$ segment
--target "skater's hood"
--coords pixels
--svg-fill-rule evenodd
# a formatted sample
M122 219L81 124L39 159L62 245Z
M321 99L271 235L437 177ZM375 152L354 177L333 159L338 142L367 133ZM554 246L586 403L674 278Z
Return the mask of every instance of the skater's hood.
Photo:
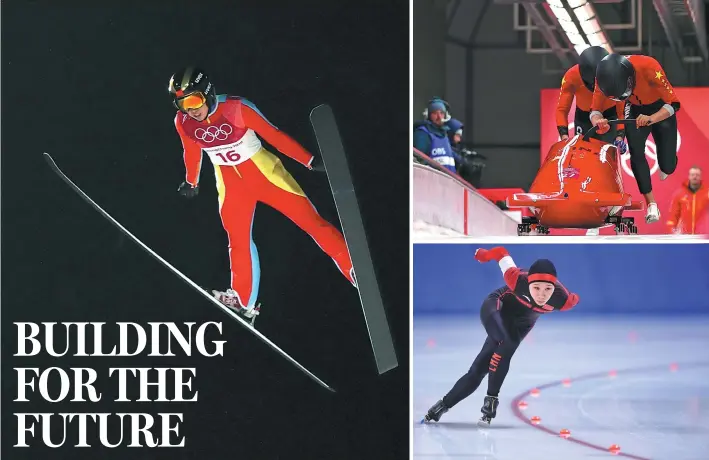
M527 277L529 285L535 282L547 282L554 284L557 280L557 272L553 262L547 259L540 259L531 264Z

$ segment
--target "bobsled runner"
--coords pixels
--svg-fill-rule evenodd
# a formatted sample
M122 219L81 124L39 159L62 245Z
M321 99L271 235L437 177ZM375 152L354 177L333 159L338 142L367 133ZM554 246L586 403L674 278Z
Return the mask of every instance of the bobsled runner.
M518 226L518 235L527 235L534 230L539 234L548 234L550 229L597 229L613 225L617 234L637 234L634 218L624 216L625 211L639 211L644 209L643 201L633 201L632 196L624 191L620 163L620 154L615 146L590 137L596 131L595 126L583 135L579 134L554 144L550 149L528 192L513 194L506 199L507 208L529 208L534 216L524 218ZM608 124L635 123L634 119L610 120Z

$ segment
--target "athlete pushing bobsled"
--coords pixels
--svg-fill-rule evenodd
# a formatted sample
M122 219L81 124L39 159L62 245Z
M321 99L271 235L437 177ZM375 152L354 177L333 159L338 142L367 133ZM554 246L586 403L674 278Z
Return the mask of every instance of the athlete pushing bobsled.
M664 180L675 171L677 164L677 119L675 115L680 109L680 102L662 67L657 60L650 56L610 54L599 62L596 72L596 85L594 89L590 115L590 120L600 134L607 132L609 128L608 121L600 110L602 101L608 98L626 103L626 118L635 119L635 124L630 124L625 126L631 166L640 193L644 195L647 205L646 222L651 224L660 220L660 212L652 192L652 184L650 170L645 153L645 143L651 133L657 148L657 160L660 171L660 179Z
M576 103L574 122L576 134L584 135L593 127L589 118L594 94L596 71L599 62L609 54L604 47L592 46L583 51L579 57L579 62L567 70L562 79L561 86L556 112L557 129L561 140L569 139L568 124L568 117L574 98ZM624 119L624 103L614 101L609 98L603 98L596 102L599 110L607 120ZM589 136L607 143L613 143L624 154L627 148L624 141L625 134L623 128L615 129L611 128L604 135L594 132Z
M207 154L214 167L221 220L228 237L231 277L230 288L225 291L212 290L215 299L251 320L261 311L257 303L260 276L258 253L252 238L253 216L257 202L262 202L278 210L311 236L323 251L331 257L344 276L356 287L354 270L344 238L336 228L320 216L299 185L285 168L279 158L262 146L259 136L280 151L312 170L323 171L322 165L300 144L268 121L252 102L242 97L216 94L215 87L203 69L189 67L171 76L168 89L178 110L175 120L175 126L182 142L186 177L177 191L187 198L195 197L199 190L199 179L203 152Z
M508 372L512 356L541 315L556 311L565 311L574 307L579 301L579 296L568 291L558 280L554 264L546 259L539 259L532 264L528 271L518 268L505 247L496 247L489 250L477 248L474 258L483 264L492 260L497 261L503 274L505 286L493 291L483 302L480 312L481 321L487 333L487 337L482 348L467 373L461 377L447 394L429 409L424 418L424 422L439 421L442 415L476 390L486 375L488 375L488 388L481 411L483 415L478 423L484 426L489 425L492 419L496 417L499 391Z

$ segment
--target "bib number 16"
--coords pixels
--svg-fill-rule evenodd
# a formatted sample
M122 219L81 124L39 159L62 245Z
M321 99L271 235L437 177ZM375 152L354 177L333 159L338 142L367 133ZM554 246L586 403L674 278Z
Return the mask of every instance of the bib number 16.
M237 162L241 159L241 155L235 151L226 151L228 152L223 152L215 153L215 155L219 157L222 161L226 163L229 162Z

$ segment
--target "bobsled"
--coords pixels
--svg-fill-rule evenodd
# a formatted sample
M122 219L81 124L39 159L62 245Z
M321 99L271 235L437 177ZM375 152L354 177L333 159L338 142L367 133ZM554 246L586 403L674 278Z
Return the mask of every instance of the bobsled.
M518 225L518 235L526 235L535 230L539 234L548 234L550 229L597 229L613 225L617 234L634 234L638 232L633 218L624 216L624 212L644 210L643 202L633 200L631 195L624 190L618 148L590 136L596 131L594 127L583 135L579 134L556 143L551 147L528 192L513 194L506 199L508 209L529 208L533 216L523 218L522 223ZM610 125L636 121L635 120L609 120Z

